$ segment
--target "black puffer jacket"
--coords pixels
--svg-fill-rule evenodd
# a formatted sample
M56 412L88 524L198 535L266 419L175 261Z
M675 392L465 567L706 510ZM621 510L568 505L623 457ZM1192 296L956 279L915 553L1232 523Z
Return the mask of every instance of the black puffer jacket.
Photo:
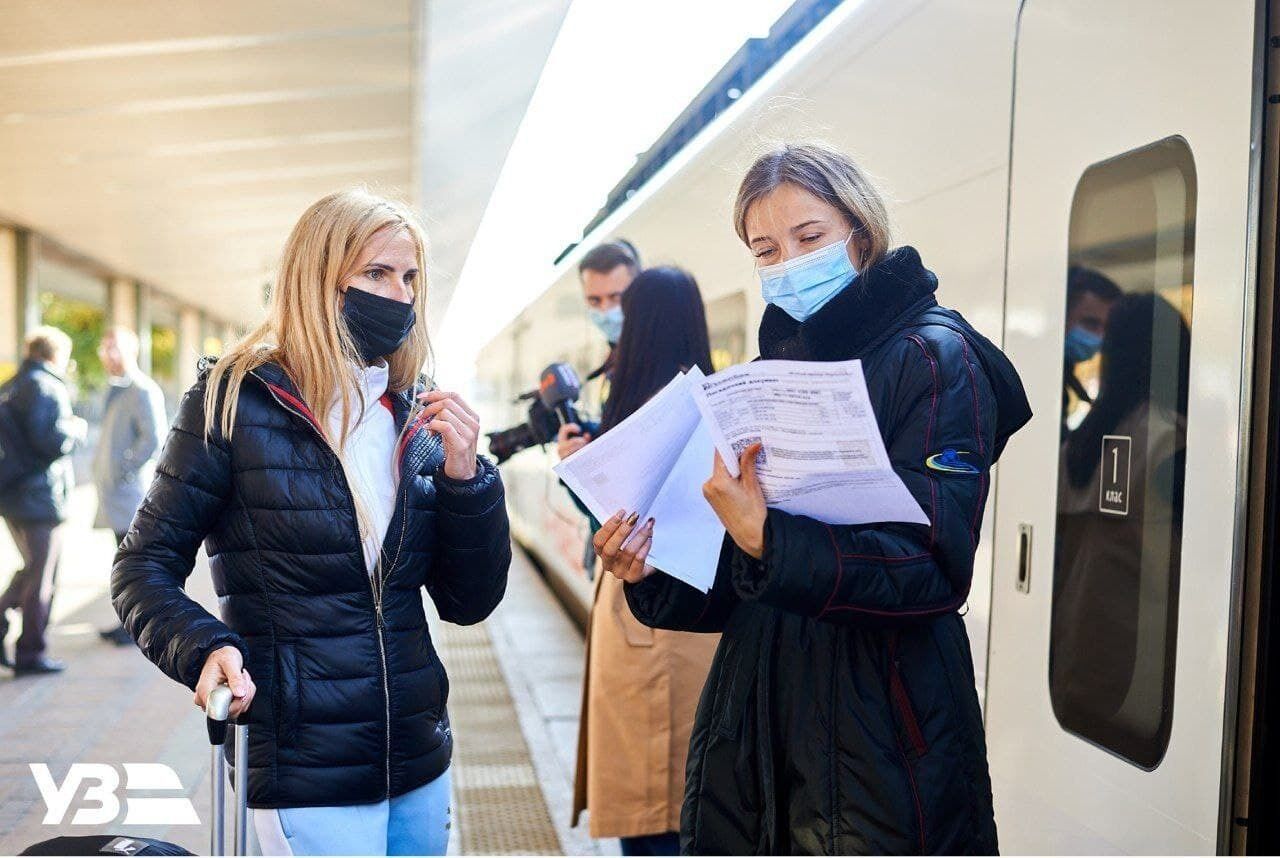
M216 431L208 443L203 439L205 378L186 393L158 463L156 477L116 558L111 587L115 610L146 656L174 679L193 689L209 651L228 644L240 647L258 692L249 711L249 804L254 807L349 805L399 795L431 781L448 767L453 742L446 710L448 680L428 634L423 603L424 586L444 621L470 625L487 617L504 593L511 550L502 484L494 466L482 458L477 479L461 484L442 473L443 449L438 437L417 425L399 450L400 488L384 545L385 578L382 611L377 612L359 538L352 497L336 456L321 438L319 425L282 370L268 364L254 371L242 384L231 442ZM182 591L201 541L206 546L223 621L211 616ZM404 393L386 398L401 426L411 405Z
M762 357L813 360L862 359L870 395L893 465L933 523L835 526L772 509L768 512L763 561L755 561L726 539L713 589L707 596L660 572L626 589L634 615L651 626L724 633L700 702L692 739L681 831L684 852L746 854L993 853L997 847L983 730L969 645L959 612L969 590L990 468L1009 435L1031 417L1018 377L1009 362L957 314L936 307L936 281L912 248L900 248L860 277L801 326L772 306L761 323Z
M11 398L10 407L4 410L17 421L15 437L21 441L20 455L30 458L30 469L0 492L0 515L16 522L55 524L66 519L69 498L75 484L70 454L84 440L83 433L75 430L70 399L65 381L42 362L26 358L16 373L0 391L0 396Z

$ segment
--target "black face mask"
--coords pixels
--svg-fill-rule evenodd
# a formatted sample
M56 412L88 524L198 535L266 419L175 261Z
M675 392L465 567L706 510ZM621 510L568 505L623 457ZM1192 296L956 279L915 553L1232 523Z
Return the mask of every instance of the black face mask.
M412 304L380 296L351 286L345 293L342 315L365 364L371 364L380 358L393 352L405 342L416 321L416 315Z

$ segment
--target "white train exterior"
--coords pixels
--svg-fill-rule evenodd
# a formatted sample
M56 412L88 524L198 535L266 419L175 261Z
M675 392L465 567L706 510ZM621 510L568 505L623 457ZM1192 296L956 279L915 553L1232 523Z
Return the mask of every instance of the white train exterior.
M756 153L773 141L818 137L849 151L878 178L890 197L896 242L914 245L941 280L939 297L1003 347L1020 370L1037 418L1012 440L994 478L966 616L984 705L1001 847L1012 853L1207 853L1241 848L1250 758L1236 723L1248 723L1250 680L1241 680L1240 656L1250 653L1249 476L1259 258L1276 226L1263 189L1267 9L1247 0L847 0L562 261L555 282L484 350L477 366L489 429L520 422L521 410L509 403L550 361L566 360L585 372L601 361L606 348L582 311L575 266L582 251L614 235L638 245L648 263L677 263L695 273L707 301L718 360L738 362L755 356L755 330L763 308L751 259L732 231L730 211L737 182ZM1061 726L1048 683L1063 364L1065 274L1080 231L1109 232L1118 245L1158 244L1148 264L1183 299L1191 334L1184 511L1175 637L1164 665L1134 665L1173 683L1172 711L1158 713L1166 732L1154 766ZM516 533L571 598L585 607L592 593L581 566L587 525L550 472L554 453L534 449L503 466ZM1094 200L1097 223L1081 207L1082 181L1097 165L1119 165L1155 189L1151 212L1108 209L1105 192ZM1180 205L1191 212L1192 245L1165 246L1166 221ZM583 406L599 412L599 386L590 385ZM1152 146L1181 160L1180 171L1151 154ZM1179 261L1189 264L1190 283L1168 270Z

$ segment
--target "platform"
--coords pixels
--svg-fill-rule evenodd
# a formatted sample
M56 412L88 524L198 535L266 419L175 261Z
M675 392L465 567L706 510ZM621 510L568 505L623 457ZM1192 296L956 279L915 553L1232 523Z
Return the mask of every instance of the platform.
M28 763L45 762L59 784L75 763L158 762L173 768L203 823L208 821L208 752L202 713L192 705L190 693L161 674L135 648L106 645L96 633L114 620L106 594L112 535L86 527L93 497L78 497L72 525L77 531L63 566L51 633L51 654L68 661L67 672L57 676L13 678L7 670L0 673L0 854L14 854L32 843L58 835L109 832L166 839L198 853L208 854L208 830L204 825L122 826L123 812L110 826L71 825L71 812L61 824L44 824L45 808ZM467 628L435 623L433 633L451 679L450 711L455 733L453 854L616 854L617 841L592 841L584 827L569 828L579 695L583 667L582 638L524 555L517 548L506 599L488 622ZM215 602L203 555L189 582L189 593L208 608ZM5 580L16 558L0 551L0 584ZM89 806L81 789L71 808Z

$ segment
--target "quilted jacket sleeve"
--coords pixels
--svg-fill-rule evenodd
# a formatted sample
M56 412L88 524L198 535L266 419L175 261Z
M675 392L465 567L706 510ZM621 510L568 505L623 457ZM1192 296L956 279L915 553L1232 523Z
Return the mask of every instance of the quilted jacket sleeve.
M184 585L192 571L197 550L227 504L232 492L230 447L217 433L207 441L203 436L205 384L202 380L184 395L158 461L155 477L117 554L111 578L111 600L122 622L147 657L173 679L193 689L209 652L231 644L247 654L247 646L238 635L185 594Z
M436 559L428 579L427 589L442 619L464 625L477 623L489 616L504 596L511 557L511 541L503 487L498 469L484 456L478 458L477 475L470 481L456 481L445 475L442 468L434 475L438 502Z
M730 577L732 560L737 548L727 536L723 544L715 580L711 590L705 594L680 580L661 572L655 572L636 584L624 584L624 593L633 615L641 622L650 627L679 631L711 633L723 631L730 614L739 601Z
M806 616L837 623L904 622L956 611L967 598L983 508L988 488L996 405L986 376L960 333L932 326L906 336L883 365L896 367L901 374L885 413L880 413L887 451L895 469L931 521L929 526L895 523L834 527L813 519L772 509L768 510L763 558L759 562L735 548L730 565L733 585L738 595ZM973 472L938 471L925 465L929 456L949 449L963 453Z

